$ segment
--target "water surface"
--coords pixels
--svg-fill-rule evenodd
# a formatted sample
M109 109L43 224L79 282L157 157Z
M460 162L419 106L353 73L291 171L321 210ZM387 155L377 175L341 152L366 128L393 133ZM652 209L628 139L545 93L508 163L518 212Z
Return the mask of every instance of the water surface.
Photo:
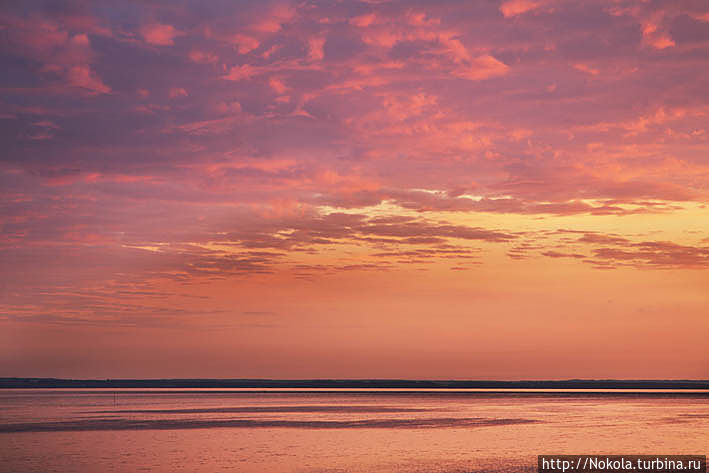
M29 390L0 390L0 461L3 471L16 472L219 472L412 472L535 471L537 454L705 454L709 439L709 392L610 391L602 392L547 390L321 390L173 389L71 390L51 389Z

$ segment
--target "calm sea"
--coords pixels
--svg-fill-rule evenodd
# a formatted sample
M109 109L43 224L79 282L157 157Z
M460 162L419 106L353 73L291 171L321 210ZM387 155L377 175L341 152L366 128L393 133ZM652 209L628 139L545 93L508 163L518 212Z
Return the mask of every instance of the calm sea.
M536 471L536 454L706 454L709 449L709 392L686 393L529 391L525 392L445 391L284 391L139 389L133 390L42 390L0 390L0 471L5 472L259 472L419 472Z

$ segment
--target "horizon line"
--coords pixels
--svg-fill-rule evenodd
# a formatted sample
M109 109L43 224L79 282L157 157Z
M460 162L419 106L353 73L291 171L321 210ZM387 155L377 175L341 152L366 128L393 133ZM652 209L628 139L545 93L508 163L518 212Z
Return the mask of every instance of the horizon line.
M186 388L269 389L424 389L428 390L447 389L609 389L613 390L636 389L709 390L709 379L585 379L545 380L455 380L363 378L353 379L322 378L284 379L254 378L98 378L89 379L1 377L0 382L0 389L25 388L163 388L182 389Z

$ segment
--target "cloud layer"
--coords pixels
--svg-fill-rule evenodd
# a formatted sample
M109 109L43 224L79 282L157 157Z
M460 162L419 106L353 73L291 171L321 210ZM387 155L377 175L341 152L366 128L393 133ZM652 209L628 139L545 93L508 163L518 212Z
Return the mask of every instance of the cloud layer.
M453 286L490 267L507 276L486 289L499 292L531 266L575 271L568 284L581 287L615 269L632 278L663 270L698 283L697 274L709 269L707 206L709 198L709 96L704 79L709 73L709 10L703 1L510 1L461 3L457 1L308 2L155 2L144 4L40 0L0 6L0 140L0 257L12 270L0 275L0 324L109 327L268 327L283 321L254 321L243 313L282 313L256 303L240 311L227 310L224 296L212 291L221 280L244 286L259 281L287 285L290 279L315 283L347 273L366 278L373 273L412 274L443 271ZM426 303L444 307L448 296L432 291ZM676 296L668 289L664 302Z

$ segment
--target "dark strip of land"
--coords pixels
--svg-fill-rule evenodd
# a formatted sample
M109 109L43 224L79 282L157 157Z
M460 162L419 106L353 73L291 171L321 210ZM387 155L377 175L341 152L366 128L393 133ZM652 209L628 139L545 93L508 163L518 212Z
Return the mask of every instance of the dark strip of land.
M709 389L709 380L584 380L580 379L562 380L491 381L479 380L433 380L361 379L313 379L285 380L263 379L68 379L42 378L0 378L0 389L5 388L254 388L327 388L370 389L374 388L403 389Z

